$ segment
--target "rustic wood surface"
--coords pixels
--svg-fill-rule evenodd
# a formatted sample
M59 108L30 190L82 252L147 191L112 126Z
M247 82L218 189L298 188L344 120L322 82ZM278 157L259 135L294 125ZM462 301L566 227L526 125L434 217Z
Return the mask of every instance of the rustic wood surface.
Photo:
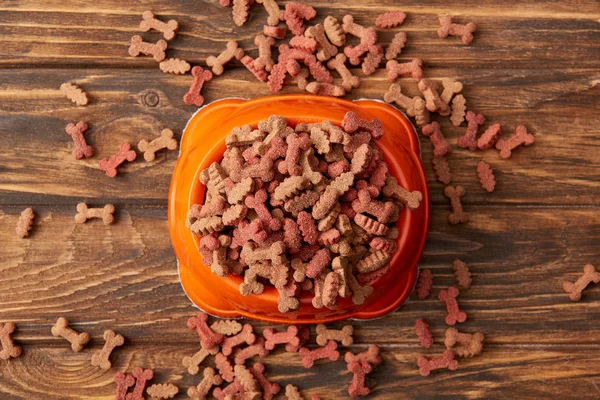
M182 29L170 44L168 54L202 66L207 55L220 53L225 41L234 38L254 56L253 36L261 30L267 14L260 6L253 7L249 23L240 29L232 24L230 10L219 7L216 1L64 1L0 0L0 320L19 324L15 338L25 351L20 359L0 362L0 399L73 399L114 397L113 373L141 366L155 369L155 382L173 382L181 388L180 397L201 378L187 374L180 360L198 350L198 339L185 325L195 311L180 286L167 228L167 192L177 153L161 153L153 163L141 161L125 166L117 179L106 178L98 168L98 160L113 153L118 143L156 136L166 126L179 133L195 109L181 102L192 78L163 74L151 59L129 57L126 49L144 10L151 9L163 19L178 19ZM580 303L571 303L560 287L563 279L575 280L585 263L600 264L600 59L600 6L596 0L524 2L348 0L344 1L306 1L318 10L318 19L352 13L359 24L372 24L376 14L400 8L410 15L402 27L380 34L384 44L400 29L408 33L409 41L401 58L422 57L429 77L456 77L464 83L469 107L502 124L509 133L522 122L536 135L536 145L516 152L510 160L501 160L496 152L474 153L457 148L449 158L455 181L467 189L464 205L473 218L466 226L447 225L448 202L431 170L431 146L423 139L423 158L428 174L432 203L432 222L421 266L434 270L434 296L422 302L413 296L401 309L379 320L356 323L356 351L374 342L381 347L385 363L372 374L373 399L484 398L599 398L600 390L600 287L589 287ZM473 288L461 293L460 304L470 317L459 329L470 332L481 331L486 337L483 355L461 361L458 371L437 373L424 379L417 372L417 356L442 352L445 308L436 298L437 291L454 282L450 263L457 257L467 262L474 275ZM282 384L293 383L324 399L344 398L351 378L342 361L304 371L296 354L277 353L266 360L268 376ZM270 94L265 85L256 81L236 62L221 76L208 84L204 93L208 101L226 97L251 97ZM462 46L457 39L440 40L436 35L438 14L458 15L458 22L474 21L478 28L472 46ZM115 351L113 369L105 373L89 364L90 353L102 347L102 332L109 327L127 337L127 345ZM81 353L72 353L64 341L51 337L50 328L58 316L68 316L75 328L92 334L92 344ZM97 152L91 160L74 161L71 155L71 139L63 132L66 124L80 119L90 122L87 137ZM75 205L83 199L96 206L109 202L117 206L117 224L107 227L98 221L74 225ZM383 70L365 78L349 98L380 98L389 85ZM418 347L413 330L414 319L422 317L430 321L437 343L429 352ZM478 184L475 168L481 158L493 165L498 181L496 192L488 195ZM78 108L64 98L58 88L62 82L76 81L90 96L90 105ZM14 230L19 213L28 205L38 214L30 239L17 239ZM465 130L442 123L452 143ZM400 80L411 94L417 89L410 79ZM143 33L147 40L158 41L158 33ZM291 84L283 92L297 92Z

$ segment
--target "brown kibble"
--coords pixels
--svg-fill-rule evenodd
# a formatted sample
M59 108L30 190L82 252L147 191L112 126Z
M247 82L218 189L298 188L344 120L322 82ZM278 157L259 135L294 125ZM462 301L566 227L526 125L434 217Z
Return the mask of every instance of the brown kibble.
M212 330L216 333L221 334L226 336L230 336L238 334L242 329L242 324L234 320L218 320L210 326Z
M285 394L288 400L304 400L304 399L300 392L298 387L290 384L289 383L286 387Z
M583 290L592 282L596 284L600 282L600 273L596 271L595 267L591 264L586 264L583 269L583 275L578 278L576 282L573 283L568 281L563 281L563 290L569 294L569 298L573 301L580 301Z
M274 62L272 58L272 48L275 44L275 40L271 37L267 37L259 34L254 38L254 43L257 47L259 52L259 56L255 59L254 63L254 67L258 70L262 70L271 71L272 67L274 66Z
M378 28L383 29L387 29L396 27L404 22L406 15L403 11L391 11L378 15L376 19L375 24Z
M229 192L227 196L227 201L232 205L243 203L245 199L249 194L254 192L255 188L255 183L253 179L249 177L245 177L239 182L235 184Z
M243 26L247 22L249 15L249 11L250 7L253 3L253 0L233 0L232 15L233 21L236 26Z
M381 120L377 119L372 119L371 121L365 120L359 117L355 112L349 111L344 116L342 123L342 127L346 133L353 133L359 130L367 131L371 134L372 138L377 140L383 136L383 126Z
M367 350L357 354L356 355L351 352L347 352L344 357L344 361L348 364L360 362L366 362L374 366L380 365L383 361L380 355L380 350L378 346L373 344L369 346Z
M448 116L450 113L450 109L447 103L442 100L438 93L437 83L429 79L421 79L418 84L418 88L423 95L425 99L427 109L431 112L436 112L443 116Z
M219 371L220 376L227 382L232 382L234 379L234 371L232 363L229 361L228 357L219 352L215 357L215 364Z
M376 71L380 64L383 59L384 54L383 49L381 45L376 45L371 47L371 48L364 59L361 67L363 74L367 75L367 76L372 74Z
M466 321L467 317L466 313L459 310L459 307L456 299L459 294L459 290L455 287L451 286L446 290L440 290L438 297L439 300L446 303L447 313L448 311L445 321L448 325L454 325L458 322L459 323Z
M53 336L57 337L61 337L65 339L71 343L71 347L74 352L80 352L91 339L90 335L86 332L79 333L69 327L69 321L65 318L62 317L57 320L56 324L52 327L51 332Z
M18 219L15 231L16 231L18 237L23 238L29 236L29 233L32 228L34 219L35 219L35 214L32 208L27 208L21 212L19 219Z
M363 274L373 272L378 270L384 267L388 262L390 258L390 253L379 250L377 250L360 260L356 265L356 269L359 273Z
M212 386L217 386L221 385L223 381L222 377L217 374L213 368L208 367L203 370L203 379L197 386L193 386L188 389L187 394L191 399L198 400L205 399Z
M213 75L211 71L205 70L200 66L196 66L192 68L191 73L194 79L188 91L183 98L185 104L190 105L194 105L198 107L202 106L204 103L204 98L201 93L204 84L212 79Z
M372 294L374 290L371 286L367 285L360 285L356 278L352 273L348 277L348 284L352 293L352 302L356 305L360 305L364 304L365 300Z
M104 171L107 176L112 178L116 177L118 171L118 167L126 161L132 162L138 157L135 151L131 149L131 145L126 142L122 142L119 148L119 152L115 154L108 158L102 159L99 162L99 168Z
M419 100L423 100L419 97L415 97L411 98L403 94L401 90L401 86L395 83L390 86L388 90L384 95L384 101L387 103L395 103L400 107L405 110L406 114L410 117L416 117L416 112L415 106Z
M430 123L430 117L429 110L427 110L425 100L419 97L416 97L414 108L415 110L415 119L417 126L422 127Z
M341 86L327 83L311 82L306 85L305 90L309 93L317 95L337 97L343 97L346 93L345 89Z
M481 353L483 346L484 335L482 333L478 332L474 334L462 333L455 328L448 328L445 333L445 339L444 343L447 349L451 349L457 357L472 357Z
M458 366L458 362L454 358L454 354L452 350L445 350L442 357L438 358L432 358L430 359L424 356L418 357L417 363L419 367L419 371L422 376L426 376L430 375L431 371L439 369L446 368L449 370L456 370Z
M251 372L243 365L235 365L234 370L234 374L237 379L240 383L246 392L259 392L260 388L256 380Z
M263 30L263 34L266 36L272 37L280 40L285 39L287 33L287 29L286 27L282 27L274 26L264 25Z
M434 342L432 334L429 326L424 319L419 318L415 322L415 330L416 334L420 341L420 345L425 348L431 348Z
M446 197L450 199L451 203L452 211L448 216L448 220L450 224L455 225L459 223L464 223L468 222L469 218L468 214L463 211L461 200L465 193L465 189L460 185L455 187L451 186L446 186L444 193Z
M498 151L499 149L500 156L505 159L510 158L513 150L522 145L524 146L528 146L534 143L535 139L534 136L528 133L526 127L522 125L518 125L516 129L516 134L507 140L501 139L497 141L495 146Z
M192 356L185 356L182 361L182 365L187 368L188 374L194 375L198 373L200 369L199 367L202 362L210 355L216 355L219 350L219 346L214 346L213 348L207 349L203 347L197 352Z
M241 332L234 336L229 337L225 337L221 344L221 351L223 355L228 356L232 353L234 348L243 344L251 345L256 341L256 337L253 332L253 327L249 324L244 324Z
M394 37L388 46L386 50L385 57L388 60L392 60L401 54L402 50L406 46L407 37L406 33L402 32L398 32Z
M154 29L162 33L166 40L171 40L175 38L177 30L179 29L179 25L177 21L171 20L165 23L155 18L155 15L150 11L148 10L143 12L142 17L143 19L140 24L140 29L145 32Z
M233 128L231 132L227 137L225 142L227 147L241 147L251 145L256 141L261 141L265 138L265 133L257 129L255 129L250 125L243 125L245 126L237 127Z
M355 175L359 175L365 172L366 169L369 165L373 156L373 152L368 144L363 144L357 148L352 157L350 169L350 172Z
M327 16L324 21L323 24L325 32L329 40L333 45L338 46L344 46L346 40L346 36L344 31L336 18L332 16Z
M451 181L451 173L450 169L449 164L446 157L442 157L434 156L432 160L433 167L437 180L443 184L448 185Z
M323 218L328 214L338 201L339 197L349 190L354 182L354 174L348 172L342 174L329 183L321 197L313 207L312 214L313 218L318 220Z
M418 191L409 191L398 184L398 182L394 176L388 175L386 178L386 183L382 190L383 196L390 197L399 201L406 206L409 210L414 210L418 208L423 198L422 193Z
M306 177L302 176L291 176L284 179L281 184L279 184L273 193L272 198L276 201L285 201L299 194L301 191L310 187L310 183Z
M468 289L471 285L472 281L471 274L467 265L462 261L456 258L453 263L453 269L455 276L458 288L461 289Z
M324 27L321 23L307 28L304 33L306 37L313 38L316 42L316 47L318 51L316 56L319 61L324 61L328 60L336 55L338 51L337 47L331 44L327 38Z
M156 62L162 62L165 58L165 51L168 46L166 41L161 39L156 44L145 42L143 41L142 37L138 35L134 35L131 39L131 44L129 48L129 54L134 57L135 57L141 54L148 55L152 55Z
M399 63L395 60L389 60L386 64L387 76L390 81L394 81L400 76L412 76L413 79L417 81L422 81L423 79L422 60L415 58L410 61L411 62Z
M91 365L99 367L103 370L107 370L111 368L112 364L110 360L110 356L115 348L124 345L124 338L122 335L118 334L111 330L105 331L103 336L105 340L104 348L96 352L92 356L91 361Z
M207 349L211 349L223 341L224 336L215 332L213 332L207 324L208 316L205 312L201 312L196 316L188 319L187 324L188 328L196 331L196 332L200 338L201 345Z
M339 53L334 59L330 60L327 64L328 68L336 70L341 77L342 81L341 85L347 93L354 88L357 88L360 84L360 79L356 76L353 75L345 65L347 58L343 53Z
M154 399L160 399L164 400L173 398L179 392L179 388L176 385L169 383L165 384L155 384L149 387L145 392Z
M79 203L77 206L77 213L75 217L75 223L85 223L88 219L95 218L100 218L105 225L111 225L114 221L114 216L115 208L113 204L108 204L101 208L90 208L84 203Z
M297 83L298 88L302 90L306 90L306 86L308 85L309 70L305 68L302 68L296 77Z
M80 88L75 84L69 82L61 84L60 89L63 94L70 100L78 106L82 106L87 105L88 101L87 94Z
M467 45L471 43L473 39L473 34L476 30L476 26L474 23L470 22L465 25L457 24L452 23L452 17L447 15L439 17L440 27L437 32L440 38L444 38L449 35L454 36L460 36L463 44Z
M257 355L262 358L269 356L269 351L265 348L264 341L261 337L254 344L247 347L243 349L237 351L234 357L234 361L236 365L244 364L246 360L252 357Z
M189 228L192 232L199 236L206 235L210 234L214 232L219 232L224 229L224 224L222 218L218 216L208 217L199 219L192 223Z
M333 329L329 329L324 325L321 324L316 327L317 338L316 336L316 341L319 346L325 346L329 340L333 340L338 342L347 347L353 345L353 337L354 329L352 325L345 325L342 329L338 330Z
M442 81L443 90L440 96L441 100L447 104L451 104L450 103L455 94L459 94L463 88L463 84L452 78L443 78Z
M229 40L226 45L226 49L217 57L213 56L208 56L206 60L207 67L212 67L213 74L217 75L221 75L224 71L224 65L225 65L235 58L235 59L240 60L244 55L244 51L238 47L238 43L233 40Z
M495 188L496 182L495 177L491 168L490 165L483 161L479 161L477 168L477 172L481 185L485 190L489 192L493 192Z
M169 73L179 75L187 73L191 68L190 64L186 61L178 58L171 58L160 62L159 67L164 73Z
M149 162L153 161L156 157L155 153L160 150L164 149L173 150L177 149L178 144L177 140L173 138L174 134L172 130L168 129L163 129L160 136L150 142L144 139L138 143L138 148L144 155L144 159Z
M22 347L15 345L12 335L16 329L16 325L12 322L7 322L3 324L0 322L0 343L2 347L0 351L0 359L7 360L18 357L22 354Z
M462 94L458 94L453 98L451 105L451 115L450 119L454 126L460 126L465 119L466 107L466 100Z
M283 10L280 10L279 6L275 0L256 0L256 3L263 5L268 14L267 24L271 26L276 26L279 22L283 20Z
M419 299L423 300L429 297L433 283L433 277L432 273L430 269L424 269L420 271L418 280L416 285L416 289L417 295Z
M83 121L79 121L77 124L71 123L68 124L65 129L66 133L71 137L74 143L74 147L72 153L73 157L78 160L84 158L89 158L94 155L94 151L93 147L87 144L84 134L88 129L88 124Z

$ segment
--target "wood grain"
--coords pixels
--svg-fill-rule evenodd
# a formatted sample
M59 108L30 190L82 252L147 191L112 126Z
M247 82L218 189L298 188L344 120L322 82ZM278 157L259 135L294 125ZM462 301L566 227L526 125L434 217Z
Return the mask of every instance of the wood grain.
M195 109L181 102L192 77L163 74L152 59L127 55L130 36L137 34L142 12L151 8L162 20L177 19L182 27L166 53L203 66L208 55L220 53L228 39L236 39L252 57L257 54L252 38L261 30L267 15L262 6L254 5L247 26L233 27L230 9L219 8L217 0L117 2L113 0L73 1L6 0L0 3L0 307L0 321L14 321L19 325L14 337L24 349L23 358L0 362L0 399L114 399L113 373L140 367L155 368L155 383L175 382L181 389L178 399L201 378L187 374L180 360L198 350L198 336L186 327L186 320L196 312L181 289L169 238L166 213L167 192L178 152L161 152L152 164L141 160L125 166L117 179L109 179L98 168L98 160L115 152L123 140L135 145L140 139L153 137L168 126L179 135ZM374 342L381 346L385 363L369 378L376 399L593 398L600 396L599 286L588 287L581 302L572 303L561 289L563 279L576 280L584 263L600 264L599 92L600 9L596 1L483 2L478 0L442 1L349 0L345 1L311 0L319 16L353 14L358 24L371 25L379 13L400 8L409 15L402 27L378 33L384 44L398 31L406 31L409 41L400 59L423 58L427 78L454 77L464 83L468 107L503 125L508 135L521 123L537 136L535 145L517 151L510 160L502 160L494 150L474 153L456 147L449 159L454 183L466 187L465 208L472 220L464 226L448 226L449 204L431 170L431 145L421 137L422 153L433 203L429 236L420 266L434 272L434 292L427 301L413 297L394 313L373 321L355 321L355 352ZM417 356L441 354L445 311L436 293L454 283L451 262L457 257L467 262L473 274L473 287L461 293L459 302L469 319L457 327L464 332L480 331L486 335L483 355L460 362L459 370L420 377L416 365ZM267 360L267 376L283 384L292 383L324 399L345 398L351 377L342 361L304 370L296 355L279 351ZM207 102L227 97L256 97L271 93L236 61L222 75L205 86ZM104 373L89 364L91 353L103 346L102 332L109 328L125 335L128 344L114 353L114 368ZM454 14L460 24L471 20L478 25L473 46L462 46L456 38L437 38L438 14ZM72 353L64 340L51 337L50 326L61 316L69 317L75 329L91 333L93 342L81 353ZM93 159L74 161L65 125L85 119L91 127L86 136L97 152ZM105 226L99 221L74 225L75 205L84 200L93 205L116 204L116 225ZM383 70L366 78L355 68L363 83L348 98L380 98L390 85ZM499 181L494 194L487 194L477 183L476 165L482 159L490 163ZM33 206L38 216L29 239L18 239L13 231L19 214L27 206ZM59 93L59 85L70 80L88 92L90 105L77 108ZM427 319L437 343L430 351L419 348L413 330L415 318ZM454 128L443 119L442 128L453 145L466 127ZM399 79L404 92L417 95L416 83L410 79ZM283 93L298 92L291 78ZM159 33L143 33L147 41L159 40ZM256 322L257 333L271 325Z

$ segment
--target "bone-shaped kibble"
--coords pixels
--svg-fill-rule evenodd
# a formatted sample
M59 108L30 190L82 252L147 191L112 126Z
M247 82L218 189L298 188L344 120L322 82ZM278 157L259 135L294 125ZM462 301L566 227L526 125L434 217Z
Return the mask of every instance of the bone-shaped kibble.
M265 136L264 132L257 129L256 130L250 125L243 125L245 126L237 127L233 128L231 132L226 139L226 147L241 147L251 145L257 141L262 141Z
M143 369L139 367L135 367L132 371L131 375L136 379L136 383L134 389L132 393L128 393L125 398L127 400L145 400L144 393L148 381L154 377L154 372L150 369Z
M224 65L230 62L234 58L240 60L244 55L243 49L239 48L237 42L233 40L229 40L226 45L226 49L220 55L216 57L212 56L207 57L206 62L207 66L212 68L213 74L217 75L221 75L224 71Z
M483 161L479 161L477 168L477 172L481 186L488 192L493 192L495 188L496 182L495 177L491 168L490 165Z
M194 78L192 83L188 91L183 98L185 104L190 105L194 105L198 107L202 106L204 103L204 98L201 94L201 91L205 82L210 81L213 77L212 72L208 70L204 70L201 66L196 66L192 68L191 73Z
M462 261L456 258L453 263L453 269L454 273L457 283L458 288L462 290L463 289L468 289L471 285L472 281L471 274L467 265Z
M460 93L463 88L463 84L459 82L452 78L443 78L442 81L443 90L440 96L441 100L449 105L454 95Z
M437 87L437 83L428 79L421 79L418 84L418 89L423 95L425 99L427 109L431 112L436 112L443 116L448 116L450 113L450 109L448 104L442 100L438 93Z
M335 69L341 77L342 81L341 86L348 92L354 88L357 88L360 84L360 79L352 74L346 66L347 57L342 53L336 55L334 59L328 61L327 66L331 69Z
M403 94L401 90L401 86L398 84L392 84L384 95L384 101L387 103L396 103L400 107L405 110L408 116L415 117L416 113L415 108L415 103L419 97L415 97L411 98Z
M495 146L497 150L499 150L501 157L506 159L510 158L513 150L522 145L524 146L528 146L534 143L535 139L534 136L528 133L526 127L522 125L518 125L516 129L516 134L507 140L501 139L497 141Z
M269 36L280 40L284 39L287 33L287 28L283 27L264 25L263 28L263 33L265 36Z
M250 369L250 371L262 389L263 393L263 400L271 400L275 395L281 391L281 386L276 383L271 383L264 375L265 367L262 363L256 362Z
M29 234L29 232L32 228L34 219L35 219L35 214L32 208L26 208L20 215L15 230L19 238L26 238Z
M421 346L425 348L430 348L434 343L432 334L429 326L424 319L419 318L415 322L415 330L416 334L419 339Z
M188 389L187 394L191 399L198 400L205 399L208 395L208 393L213 386L218 386L222 384L223 380L221 376L217 374L213 368L208 367L203 370L203 379L197 386L193 386Z
M341 86L327 83L315 82L311 82L306 85L305 90L310 93L316 95L338 97L343 97L346 93L345 89Z
M105 343L102 349L96 352L92 355L91 361L91 365L99 367L103 370L107 370L111 368L112 364L110 360L110 356L115 348L123 345L125 341L123 335L117 334L111 330L105 331L103 336L105 340Z
M313 37L303 36L295 36L289 41L289 45L294 48L304 50L312 53L316 50L317 46L317 42Z
M113 178L117 176L119 166L126 161L131 162L135 160L137 156L135 151L131 149L131 145L126 142L122 142L119 148L119 152L113 155L109 158L101 159L99 163L99 168L105 172L107 176Z
M456 299L460 293L456 287L451 286L446 290L441 290L438 295L439 300L446 303L447 313L448 311L445 321L447 324L452 326L456 324L457 322L460 323L464 322L467 318L467 314L461 311L460 310Z
M106 225L112 224L114 221L114 216L115 208L113 204L108 204L101 208L90 208L84 203L79 203L77 206L77 213L75 217L75 223L85 223L89 219L94 218L98 218L102 219L103 223Z
M477 147L480 149L487 149L493 147L502 133L501 125L497 123L489 126L480 137L477 141Z
M357 46L353 46L349 45L344 48L344 54L348 57L350 64L355 65L359 65L361 62L361 57L366 53L372 53L383 54L383 50L381 46L376 44L377 40L377 34L373 28L369 28L365 31L365 35L361 38L360 42ZM374 68L374 62L368 63L371 64L370 68ZM377 63L381 60L382 57L380 57Z
M164 73L169 73L179 75L184 74L190 70L191 66L187 61L176 58L171 58L160 62L159 67Z
M155 384L149 387L146 392L153 400L164 399L168 399L172 398L179 392L179 388L176 385L169 383L165 384Z
M449 370L456 370L458 366L458 362L454 358L454 354L452 350L445 350L442 357L430 359L424 356L418 357L417 363L419 367L419 371L422 376L430 376L431 371L439 369L447 368Z
M313 218L318 220L323 218L328 214L338 201L339 197L348 191L354 182L354 174L348 172L342 174L334 180L329 183L318 202L313 206L312 215Z
M333 329L329 329L324 325L321 324L316 327L317 338L316 336L316 341L319 346L325 346L329 340L333 340L338 342L347 347L353 345L353 337L354 329L352 325L345 325L342 329L338 330Z
M319 61L324 61L328 60L337 54L338 50L336 46L332 45L327 38L325 32L325 27L321 24L317 24L306 29L305 36L315 39L318 51L316 56Z
M276 332L274 329L270 328L263 330L263 335L265 339L265 348L268 350L273 350L277 344L286 344L286 349L289 345L294 348L300 346L300 340L298 336L298 328L295 326L289 326L287 330L282 332Z
M310 278L315 278L321 274L325 268L329 265L331 261L331 257L329 252L326 248L322 248L317 251L308 264L306 268L306 275Z
M254 43L257 47L259 51L259 55L254 61L254 67L258 70L262 70L271 71L274 64L272 57L271 49L275 44L274 38L270 37L266 37L259 34L254 38Z
M156 19L154 14L149 10L143 12L142 17L143 19L140 24L140 29L145 32L149 31L150 29L154 29L162 33L163 33L165 40L171 40L175 38L176 32L179 28L178 22L174 20L170 20L166 23Z
M369 284L362 285L357 281L356 277L351 273L348 277L348 284L352 293L352 302L356 305L362 305L371 294L373 293L374 289Z
M342 121L342 126L345 132L350 133L355 132L360 129L360 130L369 132L374 139L380 139L383 135L383 128L381 120L375 119L368 121L360 118L358 115L351 111L348 111L345 115Z
M243 247L241 256L249 265L261 262L266 260L270 261L274 265L283 265L286 259L285 254L286 250L285 245L282 241L278 241L265 248L258 248L253 242L246 243Z
M71 343L71 347L74 352L80 352L91 339L90 335L86 332L79 333L69 327L69 321L65 318L62 317L57 320L56 324L52 327L51 332L53 336L57 337L61 337L65 339Z
M354 17L351 15L345 15L342 20L342 28L344 32L352 35L356 37L360 38L364 37L368 28L366 28L354 22Z
M377 218L378 222L385 224L390 223L395 215L399 212L398 208L392 201L381 202L374 200L368 190L363 189L358 191L358 198L352 202L353 210L358 213L367 213L372 215Z
M256 0L257 3L263 5L268 14L267 24L271 26L276 26L280 20L283 20L283 10L280 10L278 5L275 0Z
M138 143L138 149L144 153L144 159L149 162L154 160L156 156L155 153L160 150L164 149L173 150L177 149L178 144L176 139L173 138L174 134L172 130L168 129L164 129L159 137L155 139L150 142L144 139Z
M454 328L448 328L445 333L445 338L444 343L447 349L452 349L455 354L460 357L472 357L481 353L483 345L484 336L482 333L478 332L474 334L462 333Z
M347 352L344 357L345 362L348 364L359 362L367 362L372 365L376 366L382 363L382 359L380 355L380 348L376 345L370 345L366 351L356 354L351 353L353 352Z
M160 62L164 60L166 56L165 51L168 46L166 41L161 39L156 44L145 42L143 41L142 37L138 35L134 35L131 39L131 44L129 48L129 54L134 57L135 57L141 54L148 55L152 55L156 62Z
M414 210L418 208L423 198L422 193L418 191L409 191L403 187L399 185L395 177L388 175L385 185L382 190L383 196L390 197L399 201L403 204L410 210Z
M436 121L434 121L422 127L422 131L423 135L429 137L431 142L434 147L434 155L439 157L443 157L452 151L452 146L449 144L441 130L440 124Z
M94 152L93 147L87 144L84 134L88 128L88 123L81 121L76 124L71 123L66 126L66 132L72 139L74 143L74 148L72 152L74 158L78 160L84 158L88 158L93 156Z
M451 121L454 126L460 126L465 119L466 105L466 100L461 93L453 98L451 105L451 118L450 116Z
M288 384L285 391L285 395L288 400L304 400L304 398L301 394L298 387L294 386L295 385Z
M398 32L394 37L388 46L386 50L385 57L388 60L392 60L401 54L402 50L406 46L407 37L406 33L402 32Z
M312 7L308 5L303 4L296 2L291 2L285 5L285 11L283 17L291 32L296 35L302 35L305 30L304 21L312 20L316 15L316 10Z
M485 123L485 117L481 114L476 114L472 111L468 111L466 114L467 126L464 136L458 138L457 143L459 147L464 148L468 148L472 151L477 150L477 138L478 128Z
M63 94L70 100L77 105L81 106L83 105L87 105L88 101L87 94L80 88L76 85L69 82L61 84L60 89Z
M234 361L236 365L244 364L246 360L252 357L257 355L262 358L266 358L269 354L269 350L265 348L264 340L261 338L259 338L256 343L245 348L237 351L234 357Z
M253 344L256 340L256 337L253 332L253 327L249 324L244 324L241 332L234 336L230 337L225 337L221 345L222 353L226 356L230 355L233 351L233 348L245 343L249 345Z
M461 185L454 187L450 186L446 186L444 193L446 197L450 199L451 203L452 211L448 216L448 220L450 224L455 225L459 223L465 223L469 221L469 216L465 211L464 213L461 198L465 195L465 190Z
M115 382L117 387L115 398L115 400L125 400L129 387L132 387L135 383L135 378L130 374L124 374L121 372L117 372L114 377Z
M201 312L196 317L192 317L187 321L187 325L189 329L194 329L200 337L201 344L204 348L211 349L222 342L225 336L214 332L207 324L208 319L208 315Z
M452 23L452 17L447 15L439 17L440 27L437 32L440 38L444 38L449 35L454 36L460 36L463 44L467 45L471 43L473 39L473 34L476 30L476 26L474 23L470 22L465 25L457 24Z
M255 60L249 56L246 55L240 60L245 67L260 81L265 83L268 79L268 73L264 70L259 70L254 66Z
M337 344L334 340L329 340L325 346L312 350L304 347L299 350L299 354L302 360L302 365L307 369L311 368L314 364L316 360L328 358L332 361L335 361L339 359L339 353L337 350Z
M212 395L216 400L234 400L240 398L246 400L246 399L253 400L259 400L251 394L251 396L246 398L241 396L246 396L246 392L244 392L244 388L237 378L233 382L223 389L218 387L213 390ZM200 399L204 400L204 397Z
M347 370L353 373L353 378L348 390L350 397L355 398L362 396L368 396L370 393L370 388L366 385L365 380L366 374L370 373L372 369L372 365L367 362L355 362L347 364Z
M596 283L600 283L600 273L596 271L595 267L591 264L586 264L583 269L583 275L578 278L574 283L566 281L563 282L563 290L569 294L569 298L573 301L579 301L581 298L582 292L591 282Z
M191 357L185 356L182 361L182 365L187 368L188 374L194 375L198 373L200 369L199 366L204 360L209 355L216 355L219 350L218 345L210 349L207 349L203 347Z
M14 340L12 339L12 335L16 329L16 325L10 321L6 323L0 323L0 343L2 347L0 351L0 359L5 360L18 357L22 354L22 347L14 345Z
M279 173L295 176L301 175L302 169L299 164L301 152L306 150L311 147L311 141L309 136L305 134L299 135L295 133L292 133L286 137L287 146L288 144L285 160L279 163L278 167Z
M219 375L227 382L232 382L234 379L234 373L233 364L229 361L228 357L219 352L215 357L215 365L219 371Z
M423 78L422 62L419 58L414 58L409 62L399 63L395 60L389 60L386 64L387 76L390 81L394 81L400 76L412 76L412 78L420 82Z

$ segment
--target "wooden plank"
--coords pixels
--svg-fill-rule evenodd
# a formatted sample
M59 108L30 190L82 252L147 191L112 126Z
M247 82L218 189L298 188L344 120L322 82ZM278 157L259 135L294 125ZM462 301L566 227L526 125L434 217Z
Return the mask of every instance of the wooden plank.
M474 276L474 286L460 295L459 304L470 317L461 329L482 331L492 344L557 344L596 345L600 327L589 322L600 318L600 286L591 287L586 290L583 301L576 303L569 301L561 286L564 279L577 280L585 263L596 263L599 257L600 215L597 207L574 209L555 208L474 206L467 208L473 220L467 225L456 227L446 224L447 207L435 206L432 211L431 229L420 266L434 271L434 290L431 298L419 302L414 296L398 311L376 322L357 322L363 342L392 345L414 344L413 320L422 317L430 321L436 337L443 336L445 308L437 299L437 291L455 283L450 263L457 257L468 263ZM158 207L118 207L117 224L107 227L97 220L80 226L73 223L74 206L55 206L37 210L39 215L30 239L19 239L13 234L19 208L9 206L0 217L0 287L0 321L13 320L19 324L21 340L26 343L52 341L49 328L58 316L67 316L98 335L108 326L141 343L184 343L197 341L186 327L186 320L195 312L179 284L175 260L168 236L165 209Z
M114 153L123 140L136 144L140 139L156 137L162 128L170 127L179 134L196 108L183 105L182 96L190 82L190 77L166 75L157 70L45 70L0 70L0 125L2 162L0 166L0 204L74 204L84 197L99 202L165 204L172 171L176 162L177 152L160 153L154 163L146 163L141 159L122 168L123 173L116 179L107 178L98 168L98 160ZM508 135L512 135L517 124L524 123L536 136L536 145L518 150L510 160L502 160L495 150L475 153L456 147L449 159L455 182L467 189L465 204L513 203L554 204L597 204L600 188L596 172L600 166L596 140L600 132L600 116L596 111L599 105L598 70L566 70L559 72L548 70L468 70L431 68L428 75L437 78L453 76L464 82L469 106L487 116L489 123L500 122ZM258 81L248 80L249 73L242 69L233 69L208 84L205 91L207 101L253 93L257 96L270 94L267 87ZM75 161L71 154L71 139L63 132L67 122L87 120L91 127L86 136L97 151L93 159ZM350 94L350 98L381 98L389 84L383 71L365 79L361 87ZM89 93L90 105L76 108L58 90L60 83L75 80ZM421 137L424 161L434 204L447 204L441 185L435 180L431 166L431 145ZM475 166L482 159L488 161L495 170L498 182L496 192L490 195L479 186ZM464 133L464 126L456 128L443 119L442 126L452 144ZM399 84L411 95L417 93L414 81L402 78ZM293 84L285 87L284 93L298 92Z
M180 22L181 30L178 36L170 45L169 55L197 63L203 62L208 55L220 52L225 40L238 39L245 49L254 49L252 39L266 21L266 11L260 6L252 7L250 20L246 26L239 28L232 23L230 9L223 9L214 1L149 2L117 3L108 0L91 3L79 0L71 2L67 6L62 2L54 0L41 5L34 1L24 1L0 6L3 17L0 27L0 65L9 67L72 66L122 66L152 68L153 61L135 59L127 55L127 47L131 36L137 33L141 14L146 9L151 8L164 19L174 18ZM401 9L410 15L401 28L408 33L410 40L406 57L418 56L434 66L467 66L471 68L578 68L596 67L598 61L588 55L595 53L600 34L597 23L600 14L595 1L577 1L575 7L568 2L559 4L549 1L529 5L514 1L498 4L477 2L473 0L450 6L442 1L424 5L419 1L402 2ZM352 13L359 24L372 25L378 12L399 8L397 4L390 0L385 2L356 0L344 2L309 1L318 10L318 21L330 14L340 18L347 13ZM474 47L463 47L456 39L444 40L438 38L435 32L439 26L437 16L446 13L458 15L465 21L474 21L478 26ZM393 32L381 33L382 43L388 43ZM156 41L161 37L155 33L144 34L147 40Z
M369 375L367 380L373 391L369 398L384 399L401 399L453 397L497 398L509 393L516 398L591 398L597 395L600 374L595 366L600 362L600 350L597 346L581 348L559 346L549 347L527 347L521 348L489 345L479 357L459 360L458 371L438 371L427 377L419 376L416 360L422 354L433 356L441 353L444 345L436 344L431 350L425 350L416 346L390 347L384 345L381 349L384 362ZM194 354L199 348L198 343L166 344L139 344L132 337L123 348L118 348L113 355L113 369L104 372L90 365L91 354L102 346L103 338L95 334L89 347L78 353L73 353L64 341L57 339L50 345L25 346L22 358L0 363L0 389L4 399L31 398L40 399L113 399L115 390L113 376L118 371L129 372L136 367L153 368L156 375L151 383L174 383L181 389L177 399L186 398L187 388L200 382L201 375L189 375L181 363L182 357ZM347 390L352 378L342 358L335 362L319 362L309 371L302 367L297 353L286 353L277 348L267 359L253 359L247 365L260 360L266 365L266 377L284 387L289 383L299 386L306 398L315 393L325 399L348 398ZM350 348L355 352L363 351L367 346L361 343ZM211 356L204 365L214 365Z

